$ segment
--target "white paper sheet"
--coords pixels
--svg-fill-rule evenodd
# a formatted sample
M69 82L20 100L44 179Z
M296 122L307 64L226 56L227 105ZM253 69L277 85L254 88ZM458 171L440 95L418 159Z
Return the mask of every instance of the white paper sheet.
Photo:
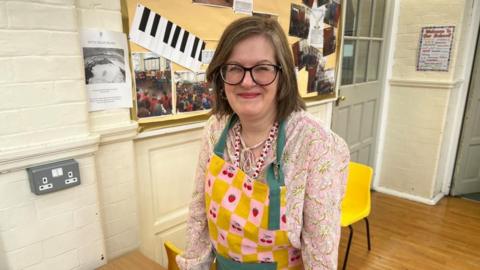
M119 108L128 108L132 107L132 102L131 77L128 62L128 51L126 35L120 32L107 31L101 30L86 29L81 32L81 42L83 51L85 74L85 81L89 99L89 111L95 111Z

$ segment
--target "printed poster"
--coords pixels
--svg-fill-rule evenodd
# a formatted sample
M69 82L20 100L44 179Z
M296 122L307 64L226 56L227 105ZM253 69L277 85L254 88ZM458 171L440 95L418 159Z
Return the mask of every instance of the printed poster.
M89 99L89 111L96 111L120 108L128 108L132 107L131 87L131 77L128 64L128 51L126 35L119 32L92 30L83 30L81 33L81 42L83 50L85 77L85 81Z
M421 32L417 67L417 71L448 71L449 68L450 56L452 48L453 38L455 26L438 26L436 27L423 27Z

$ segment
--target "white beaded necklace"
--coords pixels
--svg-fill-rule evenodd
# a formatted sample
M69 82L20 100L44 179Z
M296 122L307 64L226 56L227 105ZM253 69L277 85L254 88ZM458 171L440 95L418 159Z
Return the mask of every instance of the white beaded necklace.
M259 157L256 162L256 166L252 178L256 179L257 178L264 163L269 150L272 148L272 144L276 137L278 130L279 125L276 121L270 130L270 131L268 136L266 140L259 143L251 147L245 147L244 151L252 150L257 148L263 144L264 144L262 151ZM234 165L240 169L240 163L241 141L241 137L240 133L241 129L241 125L239 123L234 129L235 133L234 150L234 158L235 156Z

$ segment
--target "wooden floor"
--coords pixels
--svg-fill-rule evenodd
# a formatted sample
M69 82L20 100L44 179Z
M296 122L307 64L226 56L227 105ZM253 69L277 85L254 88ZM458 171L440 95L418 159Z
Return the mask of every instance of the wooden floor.
M347 266L348 270L363 269L375 270L398 269L421 270L480 270L480 202L474 202L459 198L448 197L443 199L435 206L430 206L375 192L372 195L372 211L369 218L372 244L372 250L368 253L367 246L365 225L363 221L353 225L354 229L354 235ZM135 251L111 261L98 270L163 270L161 266L148 259L139 252ZM349 228L342 228L342 236L339 255L339 269L341 269L348 239Z
M158 264L149 259L143 255L138 251L134 251L129 253L110 261L105 265L96 270L166 270Z
M445 197L435 206L430 206L379 193L372 192L372 209L369 219L372 244L372 250L368 253L366 237L365 222L359 222L353 225L354 233L347 268L351 270L360 269L382 269L441 270L445 269L472 270L480 270L480 202L475 202L453 197ZM339 254L339 269L341 269L348 239L349 228L342 228L342 236Z

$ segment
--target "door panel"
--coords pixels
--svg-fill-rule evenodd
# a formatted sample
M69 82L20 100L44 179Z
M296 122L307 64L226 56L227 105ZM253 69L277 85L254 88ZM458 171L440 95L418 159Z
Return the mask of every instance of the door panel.
M459 145L454 173L453 183L451 191L452 195L457 195L480 192L480 44L480 37L477 41L476 55L475 57L473 71L472 71L463 124Z
M341 85L339 89L339 96L346 97L337 103L333 110L332 121L332 129L347 141L351 154L351 160L373 166L375 161L376 133L379 107L382 89L383 70L384 60L382 56L384 44L385 22L385 11L393 7L384 0L346 0L344 39L342 61Z
M381 89L380 83L376 81L350 86L340 88L341 94L347 98L333 109L332 129L343 138L346 140L351 152L351 160L372 166L374 161L375 138L378 107Z

